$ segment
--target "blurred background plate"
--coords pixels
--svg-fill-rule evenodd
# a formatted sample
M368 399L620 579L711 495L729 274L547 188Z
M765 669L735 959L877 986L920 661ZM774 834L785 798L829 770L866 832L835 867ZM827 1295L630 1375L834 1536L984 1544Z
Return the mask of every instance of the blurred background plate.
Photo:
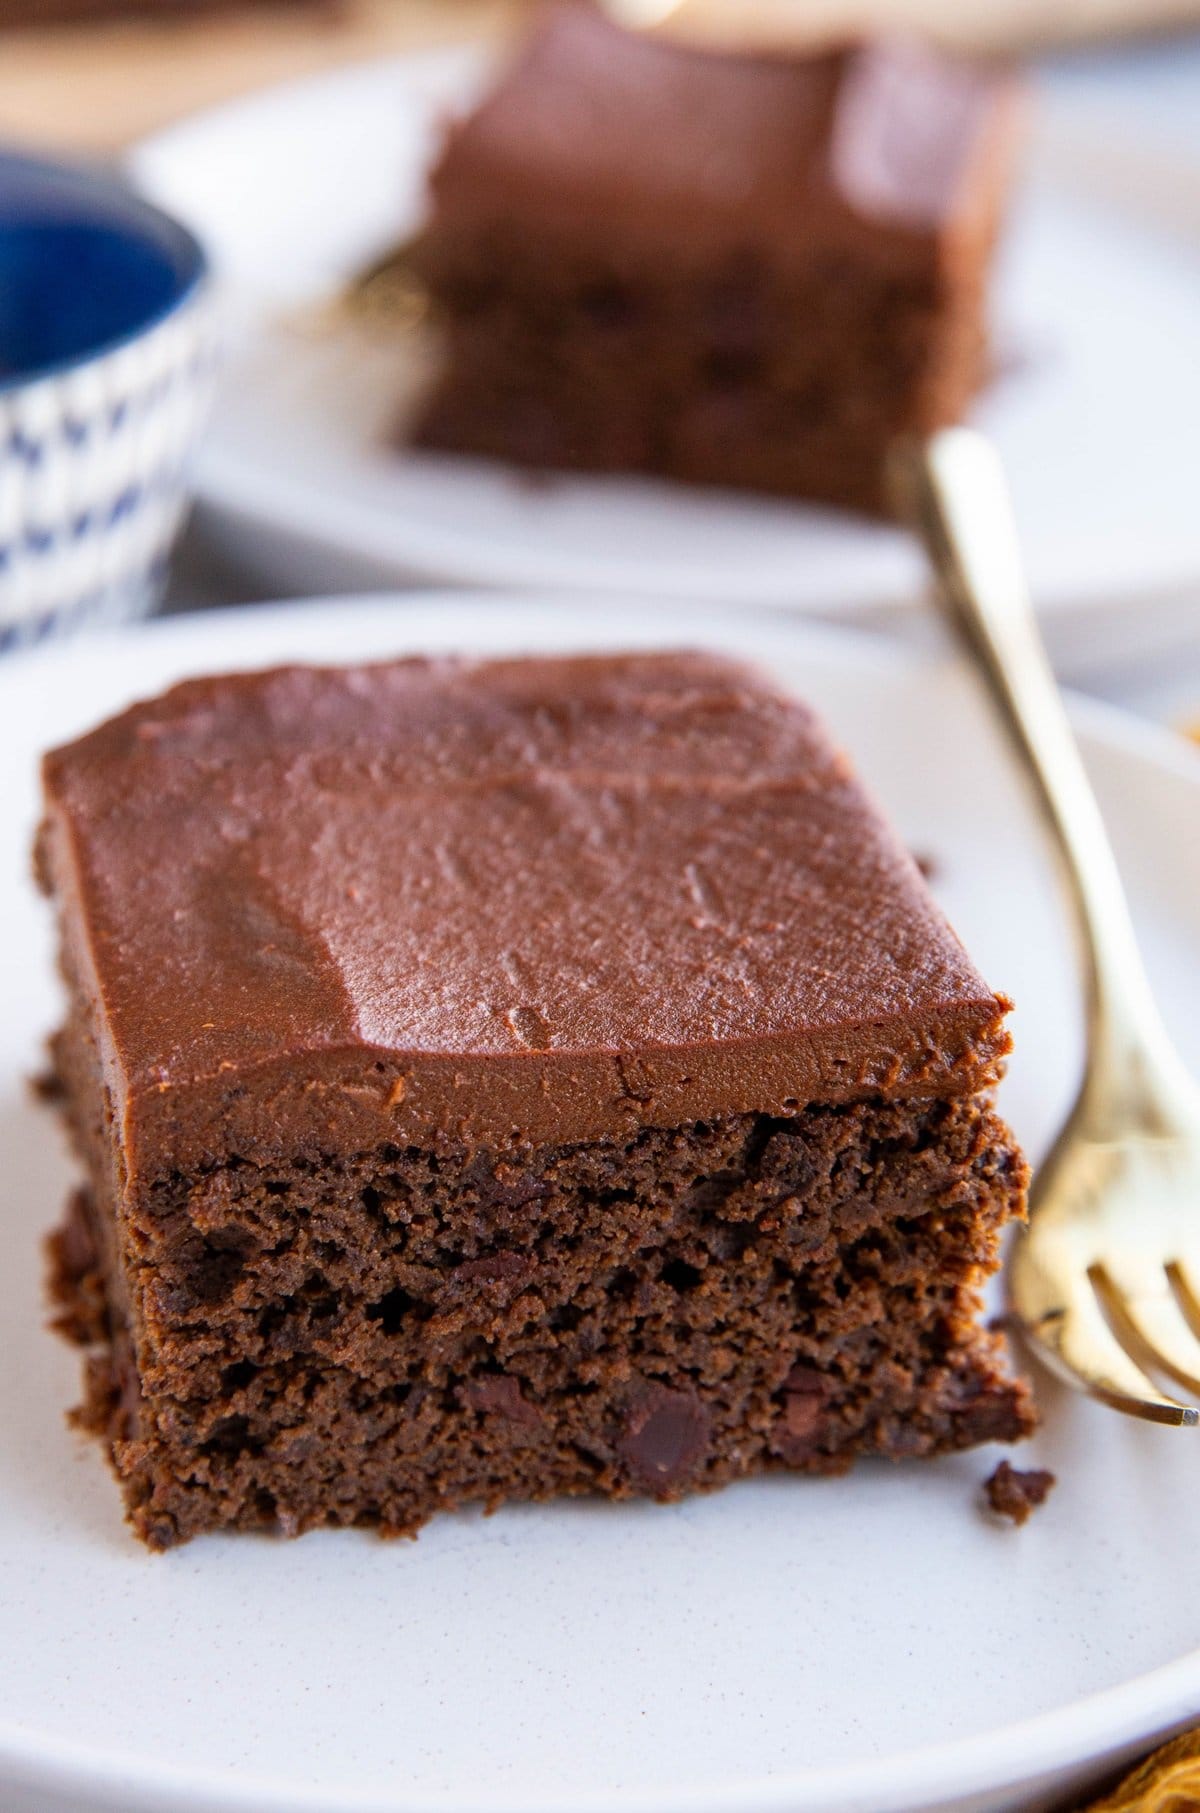
M1045 1509L1020 1533L980 1515L977 1497L995 1450L906 1465L866 1465L841 1481L764 1479L668 1507L576 1502L440 1517L413 1543L324 1531L295 1542L219 1535L152 1557L123 1528L117 1491L97 1448L66 1428L61 1413L78 1396L79 1356L43 1328L40 1237L57 1219L73 1173L49 1114L34 1108L26 1084L60 1011L48 911L27 871L39 750L175 678L213 668L453 649L478 653L657 644L680 639L650 608L576 597L462 601L446 595L192 617L15 657L0 673L0 914L0 1130L3 1134L0 1419L0 1765L3 1813L210 1813L214 1809L280 1813L889 1813L917 1808L996 1813L1091 1779L1200 1705L1200 1583L1195 1565L1195 1440L1121 1417L1038 1375L1044 1422L1025 1463L1053 1466L1060 1481ZM1042 1153L1078 1078L1080 1007L1055 872L1014 765L962 667L849 631L696 610L686 640L756 659L822 707L914 849L933 859L937 892L987 975L1014 995L1016 1049L1001 1101L1034 1158ZM1199 1065L1200 759L1159 733L1096 706L1078 706L1075 717L1126 876L1152 979L1185 1056Z
M918 556L896 532L809 507L636 480L555 478L541 486L496 467L397 451L404 396L420 378L420 341L372 339L330 326L320 307L351 275L418 224L425 172L441 119L477 91L487 60L463 49L374 62L278 88L185 122L136 148L130 166L144 188L203 234L225 276L237 323L237 348L197 478L207 520L238 564L274 586L305 590L419 580L515 587L581 586L669 599L891 613L920 594ZM1196 620L1200 586L1200 514L1193 505L1200 407L1200 164L1148 154L1094 111L1053 94L1040 96L1032 145L995 291L999 376L978 417L996 436L1013 477L1034 587L1058 653L1152 643L1155 620Z

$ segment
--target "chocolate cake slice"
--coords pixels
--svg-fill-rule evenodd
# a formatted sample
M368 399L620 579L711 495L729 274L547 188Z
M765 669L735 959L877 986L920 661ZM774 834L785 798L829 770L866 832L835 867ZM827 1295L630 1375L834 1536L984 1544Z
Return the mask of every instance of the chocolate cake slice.
M411 1533L439 1508L593 1492L671 1498L771 1468L838 1473L857 1455L920 1456L1028 1432L1032 1406L976 1312L1004 1224L1022 1213L1026 1165L989 1100L1009 1044L1005 1001L982 982L892 833L809 711L754 671L707 653L287 669L185 683L47 756L38 870L58 909L70 1011L55 1050L63 1097L87 1177L52 1248L62 1320L93 1349L83 1418L108 1439L136 1531L157 1547L221 1526L357 1524Z
M957 421L984 379L986 280L1013 157L1016 88L1011 74L906 42L864 42L802 55L740 54L628 33L583 0L548 7L527 44L476 111L450 131L431 178L429 223L412 256L441 320L445 361L413 429L418 444L539 466L653 473L812 498L872 511L884 507L883 456L893 438Z

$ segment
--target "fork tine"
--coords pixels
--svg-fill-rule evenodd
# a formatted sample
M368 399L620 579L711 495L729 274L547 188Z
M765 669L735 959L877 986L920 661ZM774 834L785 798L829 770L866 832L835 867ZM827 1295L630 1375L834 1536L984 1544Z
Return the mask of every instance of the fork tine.
M1200 1344L1180 1309L1165 1269L1155 1261L1139 1265L1124 1260L1117 1275L1110 1265L1097 1264L1088 1271L1118 1339L1137 1364L1161 1372L1188 1391L1200 1395Z
M1200 1422L1200 1411L1161 1392L1118 1343L1103 1314L1093 1289L1080 1279L1081 1288L1072 1293L1070 1307L1033 1323L1022 1320L1022 1326L1052 1367L1070 1382L1111 1407L1146 1420L1173 1425L1194 1425Z
M1200 1276L1188 1263L1172 1259L1166 1266L1166 1272L1181 1312L1195 1336L1200 1342L1200 1290L1194 1280Z

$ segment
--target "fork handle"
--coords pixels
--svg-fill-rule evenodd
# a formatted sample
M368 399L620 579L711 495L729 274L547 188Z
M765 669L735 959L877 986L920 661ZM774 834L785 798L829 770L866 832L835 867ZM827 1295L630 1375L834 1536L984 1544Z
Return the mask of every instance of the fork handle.
M989 442L971 429L952 428L899 449L893 462L898 500L918 530L936 574L940 606L987 683L1005 727L1023 759L1063 861L1076 912L1086 982L1089 1025L1086 1089L1117 1072L1154 1071L1160 1094L1162 1074L1179 1066L1152 998L1115 857L1040 635L1023 571L1015 522L1001 460Z

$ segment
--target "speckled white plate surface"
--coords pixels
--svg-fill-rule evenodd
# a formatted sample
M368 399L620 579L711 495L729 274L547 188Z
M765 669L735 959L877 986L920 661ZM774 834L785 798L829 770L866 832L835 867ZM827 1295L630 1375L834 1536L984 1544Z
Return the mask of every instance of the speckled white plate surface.
M1067 1104L1079 1058L1078 997L1053 877L1024 796L969 684L958 669L853 635L697 613L687 621L602 603L455 602L446 597L203 616L17 658L0 668L0 901L4 923L0 1069L4 1262L0 1274L0 1802L6 1813L74 1813L85 1807L177 1813L453 1813L768 1813L874 1813L937 1806L975 1813L1024 1806L1200 1709L1200 1584L1194 1558L1200 1447L1190 1433L1138 1426L1036 1379L1046 1422L1029 1456L1059 1471L1057 1492L1023 1532L993 1525L976 1506L992 1450L923 1465L865 1467L842 1481L769 1480L677 1506L575 1504L442 1518L413 1543L384 1544L362 1533L203 1539L162 1558L143 1553L123 1526L115 1488L96 1449L67 1430L61 1413L77 1396L78 1358L42 1328L40 1237L56 1218L71 1172L52 1121L25 1087L59 1009L47 913L27 878L37 751L169 679L215 667L432 649L519 650L693 641L755 656L823 707L915 848L935 858L942 899L989 977L1017 998L1017 1054L1004 1093L1008 1113L1036 1156ZM1155 733L1093 707L1076 716L1131 888L1153 978L1182 1049L1200 1064L1200 763Z
M422 349L312 330L312 308L420 220L425 174L442 119L476 92L486 65L477 51L457 49L363 65L263 92L175 126L131 154L133 177L202 236L227 284L240 332L196 477L209 531L277 593L408 582L568 588L729 604L794 606L828 615L911 605L923 590L920 557L898 532L819 508L646 481L561 477L534 487L502 466L397 450L403 399L421 379ZM1009 464L1035 596L1062 655L1122 630L1137 644L1159 612L1178 616L1181 593L1200 582L1200 514L1194 506L1195 430L1200 408L1200 166L1144 155L1135 135L1050 90L1036 97L1033 135L995 287L996 345L1001 374L979 412Z

